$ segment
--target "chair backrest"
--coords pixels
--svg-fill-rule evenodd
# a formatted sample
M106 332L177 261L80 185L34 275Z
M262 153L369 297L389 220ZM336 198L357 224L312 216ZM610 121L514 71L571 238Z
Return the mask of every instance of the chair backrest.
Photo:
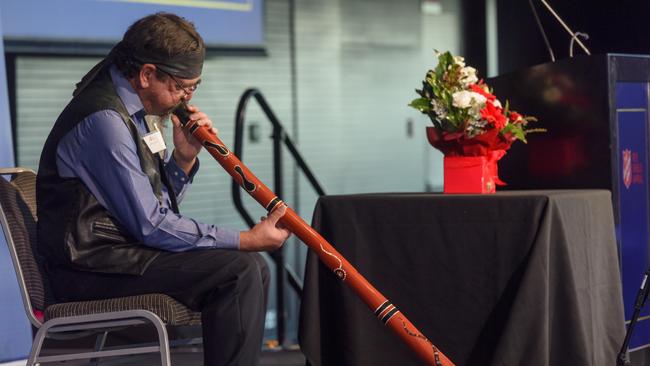
M43 311L45 307L45 288L40 268L38 264L34 250L37 242L37 231L36 198L35 189L36 175L33 171L21 168L5 168L0 170L0 176L9 176L9 181L0 177L0 223L3 229L16 274L21 289L25 310L30 321L35 327L40 327L42 320L35 314Z

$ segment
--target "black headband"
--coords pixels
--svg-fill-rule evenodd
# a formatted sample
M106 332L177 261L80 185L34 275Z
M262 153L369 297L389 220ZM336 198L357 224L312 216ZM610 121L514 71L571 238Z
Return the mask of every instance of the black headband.
M182 79L193 79L201 76L203 63L205 56L205 48L201 52L187 53L173 57L157 55L152 52L148 52L144 50L138 50L126 49L122 42L118 42L104 59L92 68L82 79L76 86L73 96L77 95L106 67L112 64L116 58L123 58L131 61L132 63L141 65L147 63L154 64L163 71Z
M141 64L150 63L155 65L163 71L177 77L184 79L193 79L201 76L203 63L205 56L205 52L203 49L201 53L197 52L179 55L175 57L169 57L167 56L161 57L152 53L148 53L145 51L135 52L130 56L136 63Z

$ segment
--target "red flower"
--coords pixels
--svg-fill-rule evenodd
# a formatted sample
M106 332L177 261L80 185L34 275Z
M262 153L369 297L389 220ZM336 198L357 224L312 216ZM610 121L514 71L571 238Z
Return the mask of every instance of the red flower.
M513 142L513 140L504 138L501 136L497 129L490 129L486 132L473 138L469 138L462 136L453 140L447 140L445 134L435 127L427 127L426 130L429 143L440 151L446 156L488 156L492 150L508 150Z
M512 111L510 111L508 116L510 120L513 124L516 123L520 123L523 121L523 117L519 113Z
M480 111L481 117L487 121L495 127L499 131L506 126L507 120L506 122L506 117L502 113L502 109L494 106L491 102L487 102L485 107Z
M488 101L492 101L496 100L496 96L487 92L487 85L481 82L478 83L480 84L472 84L468 86L472 89L471 90L484 96Z

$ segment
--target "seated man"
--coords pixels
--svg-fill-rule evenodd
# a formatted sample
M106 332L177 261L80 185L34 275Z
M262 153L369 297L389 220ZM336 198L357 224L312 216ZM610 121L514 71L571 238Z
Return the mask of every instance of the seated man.
M288 230L276 224L287 208L281 206L250 230L241 232L202 223L178 213L178 205L198 169L197 157L202 145L172 116L174 150L168 154L160 135L161 123L181 101L190 101L199 84L205 53L204 42L191 23L173 14L159 13L137 20L106 58L92 69L77 86L72 99L58 118L43 148L37 179L39 253L45 258L45 271L52 285L52 295L57 302L89 300L149 293L165 293L202 314L205 365L254 365L258 363L262 341L269 273L263 258L256 251L279 249L289 235ZM216 132L209 117L194 106L189 106L191 120Z

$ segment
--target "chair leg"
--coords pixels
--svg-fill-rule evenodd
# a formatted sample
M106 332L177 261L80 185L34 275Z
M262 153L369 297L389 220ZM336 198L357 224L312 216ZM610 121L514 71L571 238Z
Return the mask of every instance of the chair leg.
M156 348L160 354L162 366L171 366L170 347L167 331L165 325L160 318L153 313L145 310L133 310L115 313L124 316L121 318L112 318L116 315L111 313L102 314L98 314L57 319L50 320L42 325L34 338L28 361L26 366L34 366L39 364L40 352L45 339L51 328L57 327L61 325L70 324L92 323L79 329L89 329L93 328L95 322L109 322L108 326L119 319L123 322L130 318L132 319L137 318L146 319L155 326L158 336L159 347L145 347L140 349L141 353L155 352ZM97 339L95 346L97 348L104 348L106 333ZM126 354L122 351L109 351L104 354L108 357ZM83 354L77 354L71 359L84 358ZM63 360L63 358L55 357L54 358Z
M49 327L45 325L40 327L34 338L31 349L29 358L25 366L33 366L38 364L35 362L39 357L42 346L47 334Z
M105 345L107 337L109 332L105 331L103 332L97 336L94 349L95 352L101 351ZM93 358L89 360L90 365L95 366L99 365L99 358Z
M158 332L159 336L160 349L161 359L161 366L171 366L170 349L168 337L167 332L165 327L162 327L162 334L160 331ZM158 328L158 325L155 326Z
M159 340L159 344L161 360L161 366L171 366L170 351L169 341L167 332L166 328L163 324L158 321L151 321L156 328Z

